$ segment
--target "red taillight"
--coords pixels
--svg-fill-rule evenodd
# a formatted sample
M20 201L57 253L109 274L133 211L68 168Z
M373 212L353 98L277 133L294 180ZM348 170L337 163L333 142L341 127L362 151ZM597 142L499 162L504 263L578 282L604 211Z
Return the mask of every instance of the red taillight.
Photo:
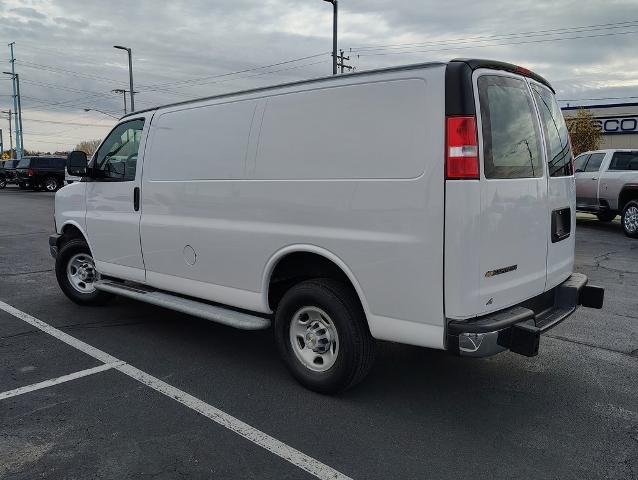
M447 118L446 168L446 179L479 179L479 167L477 135L476 120L474 116L454 116Z
M34 172L33 169L29 168L27 172L27 176L30 177L34 176Z

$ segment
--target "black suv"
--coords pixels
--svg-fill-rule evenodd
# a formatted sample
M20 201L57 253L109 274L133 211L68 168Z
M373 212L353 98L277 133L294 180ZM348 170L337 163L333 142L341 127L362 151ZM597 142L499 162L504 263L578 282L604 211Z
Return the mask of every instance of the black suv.
M53 192L64 186L66 159L62 157L23 157L18 164L16 170L18 184L22 189L30 188L37 191L42 190Z
M0 162L0 189L5 188L6 185L12 183L16 183L16 167L19 161L17 160L9 160Z

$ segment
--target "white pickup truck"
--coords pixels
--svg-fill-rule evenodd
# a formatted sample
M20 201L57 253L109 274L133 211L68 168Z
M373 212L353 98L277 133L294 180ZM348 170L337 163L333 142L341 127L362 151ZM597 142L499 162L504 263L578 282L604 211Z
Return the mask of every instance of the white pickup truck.
M605 222L611 222L619 213L621 217L621 224L626 235L633 238L638 238L638 151L627 149L606 149L586 152L578 156L575 160L575 167L577 206L578 211L596 214L599 220Z
M59 285L68 298L82 305L102 304L117 294L243 329L273 328L274 342L293 376L307 387L326 394L343 390L360 381L372 366L376 339L445 350L457 355L481 357L507 350L532 357L538 353L540 335L572 314L579 305L601 308L605 290L587 284L587 276L574 273L575 185L567 130L550 84L540 76L516 65L482 60L457 60L406 66L317 79L228 94L139 111L124 117L105 139L88 164L84 152L73 152L68 159L68 172L84 178L58 191L55 203L56 234L48 239Z

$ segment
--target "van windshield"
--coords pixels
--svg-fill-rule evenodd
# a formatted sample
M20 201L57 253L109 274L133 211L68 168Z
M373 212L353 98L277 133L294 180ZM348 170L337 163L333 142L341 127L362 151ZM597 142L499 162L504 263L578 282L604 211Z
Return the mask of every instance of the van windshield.
M478 82L484 150L484 173L486 178L491 179L543 177L543 171L539 129L537 123L531 97L525 81L509 77L493 75L485 75L478 78Z

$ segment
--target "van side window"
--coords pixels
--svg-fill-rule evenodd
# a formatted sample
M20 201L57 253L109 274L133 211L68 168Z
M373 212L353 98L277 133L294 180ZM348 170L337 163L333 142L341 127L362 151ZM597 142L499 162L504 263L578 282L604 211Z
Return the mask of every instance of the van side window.
M578 172L584 172L587 161L591 155L589 154L582 154L575 158L575 171Z
M605 153L595 153L591 155L591 156L585 168L585 172L598 172L600 168L602 162L605 156Z
M569 176L573 174L572 167L572 154L569 142L569 133L563 115L552 93L547 90L536 85L532 86L537 105L540 111L542 123L546 141L546 146L548 157L548 168L550 177L554 177Z
M614 152L609 168L609 170L638 170L638 152Z
M96 178L111 181L133 181L135 178L138 153L144 123L144 119L137 119L118 125L113 129L96 154L93 160L92 165L96 174Z
M478 83L484 150L484 173L486 178L491 179L543 177L543 170L539 128L530 94L525 81L514 78L492 75L479 76Z

